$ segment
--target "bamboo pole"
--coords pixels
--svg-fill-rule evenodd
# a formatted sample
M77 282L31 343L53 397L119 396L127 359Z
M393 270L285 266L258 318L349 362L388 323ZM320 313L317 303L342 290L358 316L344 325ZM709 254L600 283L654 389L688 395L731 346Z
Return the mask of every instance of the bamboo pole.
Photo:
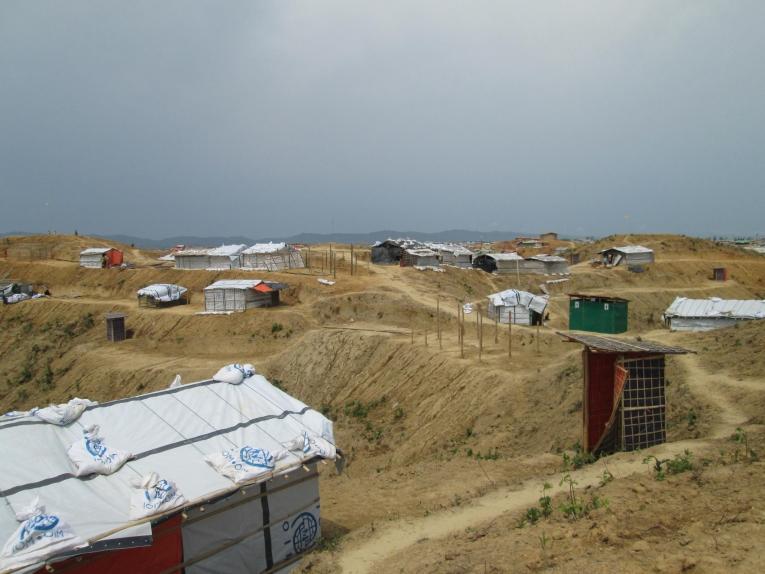
M512 356L512 317L508 309L508 357L511 358Z

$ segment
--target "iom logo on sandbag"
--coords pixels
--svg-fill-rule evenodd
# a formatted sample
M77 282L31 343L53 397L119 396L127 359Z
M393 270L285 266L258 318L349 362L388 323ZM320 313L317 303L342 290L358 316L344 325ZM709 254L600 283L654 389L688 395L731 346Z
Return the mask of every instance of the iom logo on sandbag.
M275 465L273 456L269 451L262 449L248 446L244 446L240 451L239 455L241 460L247 465L260 468L273 469Z
M148 510L159 508L163 504L175 496L175 489L172 483L164 479L157 482L154 486L149 488L144 491L144 495L146 500L144 503L144 508Z
M56 515L38 514L25 521L19 533L19 538L12 548L15 553L24 550L38 540L45 538L58 538L63 537L63 531L54 529L59 525L60 520Z
M304 512L297 516L291 526L293 533L292 540L293 548L296 554L302 553L310 548L314 544L318 531L318 524L316 519L310 512Z
M103 445L101 439L95 439L85 438L85 445L87 452L91 454L94 458L98 459L104 455L107 451L107 447Z

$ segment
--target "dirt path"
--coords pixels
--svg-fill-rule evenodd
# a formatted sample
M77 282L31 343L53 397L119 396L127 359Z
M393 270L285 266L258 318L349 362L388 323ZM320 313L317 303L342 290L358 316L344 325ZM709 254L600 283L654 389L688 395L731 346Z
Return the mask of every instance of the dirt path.
M442 512L421 518L395 521L379 530L370 538L350 544L339 558L343 574L362 574L375 571L375 564L390 557L423 539L441 538L471 526L475 526L511 511L518 511L535 504L540 495L541 486L546 478L542 477L525 482L520 489L501 489L474 500L472 504L447 512ZM746 423L748 417L725 394L724 386L732 386L757 391L765 391L765 385L753 380L740 381L723 374L710 373L703 369L695 355L678 356L688 375L688 380L694 393L704 397L720 408L720 414L709 438L718 439L730 436L736 428ZM608 469L616 479L625 477L636 472L646 472L646 467L642 462L647 452L639 453L618 453L608 459ZM688 449L701 450L712 446L708 439L700 439L667 443L648 450L650 454L664 458L671 457ZM604 463L598 463L570 473L580 488L598 484L604 470ZM547 480L552 483L551 495L555 495L564 489L558 484L559 476Z

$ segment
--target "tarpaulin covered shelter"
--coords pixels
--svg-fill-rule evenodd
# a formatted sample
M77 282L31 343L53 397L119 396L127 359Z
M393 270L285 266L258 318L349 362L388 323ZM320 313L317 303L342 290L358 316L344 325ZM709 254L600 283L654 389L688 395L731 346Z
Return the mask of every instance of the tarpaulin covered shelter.
M558 332L567 342L577 342L584 345L583 356L584 383L583 398L583 433L582 444L585 452L602 452L629 451L646 448L666 441L665 354L685 354L693 351L678 347L673 347L648 341L626 340L600 336Z
M438 255L436 252L428 248L411 248L409 249L405 249L401 257L400 262L400 267L438 267L440 263Z
M243 244L235 244L231 245L225 245L215 248L189 249L174 252L175 267L179 269L214 270L227 270L241 268L241 260L240 255L247 246Z
M425 247L422 243L412 239L389 239L382 242L376 242L371 248L371 262L377 264L399 264L404 253L405 249Z
M629 245L631 246L613 247L599 252L602 258L602 263L606 266L610 267L622 265L630 266L635 265L646 265L654 262L654 251L643 246L637 245Z
M544 295L535 295L527 292L514 289L510 289L487 296L489 300L488 313L489 318L494 319L497 315L500 323L509 324L533 325L542 324L544 317L544 313L548 303L548 297Z
M321 532L317 462L337 458L331 420L275 387L260 375L251 375L238 384L208 380L100 404L76 399L63 407L75 409L73 415L55 420L37 410L0 417L0 454L4 463L0 479L0 544L6 544L0 559L0 572L46 572L45 568L73 574L153 574L174 572L235 574L285 572L318 541ZM85 444L87 458L107 457L118 451L133 455L113 473L78 476L69 445ZM17 519L36 496L38 511L23 522ZM93 425L98 425L99 441L84 439Z
M489 273L506 274L520 272L524 259L516 253L482 253L480 252L474 255L472 264L474 268L479 268Z
M305 264L300 251L289 245L283 242L279 243L257 243L241 252L242 267L246 269L251 269L275 271L285 269L304 268Z
M437 253L441 264L454 266L462 268L470 268L472 265L473 252L462 245L443 243L426 243L427 247Z
M279 291L288 287L286 284L255 279L245 279L243 280L220 280L204 288L205 302L205 311L210 312L244 311L247 309L257 307L275 306L279 305Z
M137 290L138 306L146 306L153 307L168 306L176 304L184 304L188 303L188 291L185 287L174 284L152 284Z
M554 255L541 254L528 257L521 263L521 273L561 274L565 274L569 273L567 260L562 257Z
M620 297L574 293L569 295L570 299L569 310L569 329L577 331L587 331L611 334L616 334L624 332L628 329L628 307L629 301Z
M664 313L664 319L667 326L673 331L707 331L731 326L742 321L761 319L765 319L765 300L726 300L714 297L707 299L690 299L678 296Z
M97 248L88 248L81 251L79 259L81 267L92 268L108 268L121 266L123 262L123 252L114 248L102 247Z

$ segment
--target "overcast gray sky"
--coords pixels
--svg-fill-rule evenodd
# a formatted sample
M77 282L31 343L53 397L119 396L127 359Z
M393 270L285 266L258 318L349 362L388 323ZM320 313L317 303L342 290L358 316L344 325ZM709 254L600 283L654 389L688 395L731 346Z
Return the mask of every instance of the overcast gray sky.
M134 234L156 238L178 234L288 235L299 232L364 231L386 228L434 231L458 227L474 229L556 230L572 234L654 231L697 233L765 232L765 3L761 0L446 1L273 0L54 1L2 0L0 7L0 230L47 230Z

